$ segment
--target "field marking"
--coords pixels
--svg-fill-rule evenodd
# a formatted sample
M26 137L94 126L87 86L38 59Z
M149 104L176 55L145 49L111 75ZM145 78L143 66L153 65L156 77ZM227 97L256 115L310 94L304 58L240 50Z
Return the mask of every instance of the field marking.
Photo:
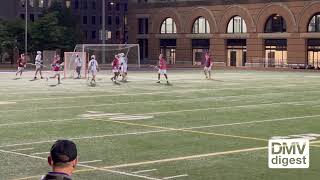
M36 152L38 153L33 153L30 155L39 155L46 154L50 154L50 152Z
M237 125L248 124L262 123L269 122L283 121L295 119L300 119L309 118L320 117L320 114L312 116L300 116L290 117L286 118L272 119L257 121L238 122L236 123L216 124L204 126L191 127L181 128L175 128L178 130L187 130L198 129L214 127L220 127ZM66 139L74 140L93 139L97 138L114 137L132 135L140 135L165 132L176 131L173 129L169 129L171 130L159 130L149 131L137 132L133 132L118 134L114 134L100 135L94 136L76 137L72 137ZM54 140L50 140L33 142L16 144L2 145L0 148L9 147L21 146L39 144L54 142L56 141L56 139Z
M93 139L97 138L114 137L122 136L133 135L140 135L152 133L165 132L169 130L155 130L153 131L135 132L119 134L112 134L92 136L78 137L70 138L65 138L67 139L72 140L76 140ZM19 146L31 145L40 144L55 142L58 139L53 139L55 140L49 140L34 142L25 143L15 144L1 145L0 148L12 147Z
M174 179L183 177L187 177L189 175L187 174L184 174L180 175L172 176L161 178L164 180L170 179Z
M232 126L236 125L253 124L269 122L285 121L288 120L300 119L309 118L320 117L320 113L319 115L304 116L300 116L284 118L272 119L257 121L250 121L242 122L232 123L220 124L212 125L202 126L186 128L182 128L187 130L190 129L200 129L214 127L219 127Z
M119 121L109 120L97 119L93 119L91 120L98 121L113 122L115 123L128 125L142 127L152 128L165 130L176 131L187 132L197 134L209 135L218 136L234 138L243 139L255 140L262 141L268 141L268 140L260 138L250 137L234 135L225 134L215 133L206 132L190 130L182 129L172 128L159 126L151 125L139 124L127 122Z
M119 103L111 103L97 104L77 106L68 106L54 107L38 108L35 110L48 110L76 108L93 107L105 106L122 105L131 104L148 103L155 104L153 103L164 102L181 102L197 100L214 100L214 99L218 100L222 99L221 100L229 98L239 98L240 96L240 100L243 97L251 97L276 94L287 94L291 92L282 93L264 93L260 94L242 95L234 95L228 96L214 97L207 97L193 98L177 99L173 100L171 99L161 100L153 101L155 100L145 101L135 101ZM0 113L3 112L7 113L8 112L18 112L31 111L35 109L19 109L17 110L6 110L0 111ZM313 91L316 92L320 92L318 91ZM297 92L293 92L291 93L295 93Z
M320 148L320 145L309 145L311 146Z
M148 172L157 171L157 169L148 169L146 170L142 170L131 172L131 173L135 174L144 173Z
M121 168L137 166L152 164L157 164L162 163L179 161L186 160L203 158L208 157L213 157L223 155L236 154L244 152L250 152L255 151L268 149L268 147L257 147L253 148L241 149L236 150L226 151L211 153L194 155L188 156L184 156L173 158L163 159L148 161L144 161L140 162L123 164L108 166L93 169L91 168L79 170L76 170L75 173L83 172L87 172L99 170L104 169L109 169ZM22 178L14 179L15 180L22 180L40 177L42 175L39 175L35 176L31 176ZM10 151L0 150L0 152L9 153L15 153ZM320 141L313 141L309 143L312 144L320 143ZM44 160L45 158L38 157L36 156L32 156L32 157ZM24 156L28 156L30 155L22 154Z
M255 147L253 148L241 149L226 151L218 152L203 154L194 155L188 156L184 156L172 158L155 160L149 161L144 161L140 162L123 164L108 166L103 167L103 168L108 169L123 168L137 166L153 164L160 163L172 162L184 160L197 159L201 158L208 157L223 155L233 154L245 152L249 152L254 151L267 149L269 147Z
M24 149L20 149L10 150L13 152L22 151L33 150L35 148L22 148Z
M103 171L116 174L129 176L133 177L137 177L150 180L161 180L157 178L154 178L146 176L140 175L129 173L123 172L121 171L111 170L103 168L96 167L82 164L78 164L79 167L83 167L91 169ZM43 158L38 156L31 155L15 152L3 150L0 149L0 152L5 153L17 155L31 158L36 159L43 160L47 160L47 158Z
M10 101L0 101L0 105L7 105L12 104L16 104L16 102Z
M87 164L91 163L102 162L102 160L94 160L90 161L82 161L78 163L80 164Z
M314 101L295 101L293 102L289 102L271 103L253 104L234 106L215 107L210 108L198 109L191 109L172 111L166 111L156 112L137 114L132 114L135 115L139 116L150 115L169 114L174 113L189 112L198 111L215 110L240 108L253 107L274 105L279 104L279 105L283 104L288 105L292 105L292 103L301 102L316 102ZM61 122L66 121L81 120L85 118L71 118L69 119L56 119L44 121L35 121L16 123L10 123L0 124L0 127L5 126L23 125L28 124L48 123L53 122ZM107 113L108 115L111 113ZM95 114L91 115L94 116L94 115Z
M229 90L233 90L240 89L238 90L249 89L259 89L270 88L274 88L297 87L293 85L287 85L285 86L266 86L256 87L258 86L250 87L244 87L230 88L212 89L214 88L208 89L201 89L181 90L173 90L168 92L166 91L153 92L135 93L115 94L96 95L76 96L70 96L54 97L42 98L38 98L20 99L14 101L18 102L31 101L52 100L63 99L90 98L103 97L107 97L130 96L148 95L163 94L182 93L194 92L205 91L216 91Z

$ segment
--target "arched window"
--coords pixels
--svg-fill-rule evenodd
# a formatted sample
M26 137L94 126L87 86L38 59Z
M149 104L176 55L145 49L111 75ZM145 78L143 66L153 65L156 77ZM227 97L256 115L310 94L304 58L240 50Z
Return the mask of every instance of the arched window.
M270 16L267 21L265 27L265 32L268 33L279 33L286 32L287 28L286 27L286 23L285 19L281 16L277 14L274 14Z
M200 17L194 22L193 27L193 31L191 31L195 34L199 34L201 33L203 34L210 33L210 28L208 20L203 17Z
M311 18L311 19L308 26L308 32L320 32L320 12L316 14Z
M239 16L235 16L231 18L228 24L227 31L227 33L247 33L247 27L245 22L243 18Z
M166 19L162 22L161 29L161 34L168 34L177 33L177 31L176 24L172 18L168 18Z

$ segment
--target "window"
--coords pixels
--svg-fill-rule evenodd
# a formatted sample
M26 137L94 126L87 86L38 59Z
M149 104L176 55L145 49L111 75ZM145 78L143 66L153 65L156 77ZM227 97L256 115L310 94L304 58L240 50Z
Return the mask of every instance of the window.
M20 18L23 20L25 20L25 14L20 14Z
M95 25L96 23L96 17L94 16L92 16L92 24Z
M320 12L316 14L311 18L311 19L308 26L308 32L320 32Z
M74 3L74 9L78 9L79 7L79 0L75 0Z
M172 18L168 18L164 20L161 26L161 28L160 33L163 34L177 33L176 28L177 30L176 25L176 24Z
M138 21L138 33L141 34L148 34L148 18L139 18Z
M210 33L210 28L208 20L203 17L199 17L195 22L193 25L193 32L194 34L205 33Z
M96 1L92 1L91 5L92 7L92 9L96 9Z
M119 25L120 24L120 20L119 16L116 16L116 24Z
M34 14L30 14L30 19L33 23L35 19L35 18Z
M86 41L88 38L88 31L84 31L84 37Z
M121 37L120 32L121 31L116 31L116 39L119 40L120 40Z
M88 5L87 0L83 0L82 7L84 9L88 9Z
M120 11L120 4L118 3L116 3L116 10L119 11Z
M243 18L239 16L236 16L232 17L228 24L227 31L227 33L247 33L247 27L245 22Z
M286 23L283 17L277 14L275 14L269 17L265 26L265 32L268 33L279 33L286 32Z
M112 9L113 3L108 3L108 11L111 11Z
M83 24L87 24L87 16L83 16Z
M92 40L96 39L96 31L92 31L91 34L91 39L94 39Z
M108 16L108 25L112 25L112 16Z

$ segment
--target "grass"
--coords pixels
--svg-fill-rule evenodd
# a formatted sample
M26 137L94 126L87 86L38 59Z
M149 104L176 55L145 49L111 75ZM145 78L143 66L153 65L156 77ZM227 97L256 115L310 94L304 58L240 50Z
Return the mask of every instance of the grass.
M319 74L315 72L274 72L223 70L215 71L213 80L204 80L200 71L194 70L169 71L171 86L156 83L156 74L149 72L130 72L130 82L114 86L109 79L110 74L104 72L100 73L96 88L88 86L86 80L64 80L62 85L54 86L55 80L44 80L30 81L33 72L28 72L20 79L14 80L14 73L2 72L0 78L0 180L37 179L50 170L46 162L47 153L55 139L72 139L78 146L80 162L97 160L101 161L79 165L74 175L75 180L100 179L116 180L131 179L163 179L178 176L172 179L187 179L193 180L208 179L231 180L313 180L319 178L320 158L320 136L315 139L311 148L310 169L269 169L267 159L267 140L275 136L285 136L307 134L320 134L320 107ZM151 170L146 172L138 171Z

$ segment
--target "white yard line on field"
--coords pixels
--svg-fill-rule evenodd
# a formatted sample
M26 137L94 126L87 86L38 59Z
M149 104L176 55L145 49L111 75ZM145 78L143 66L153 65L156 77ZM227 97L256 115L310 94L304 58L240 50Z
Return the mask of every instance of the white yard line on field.
M285 85L283 86L271 86L251 87L242 87L232 88L210 89L201 89L181 90L176 90L168 91L154 92L134 93L114 94L96 95L76 96L68 96L41 98L34 98L18 99L14 101L16 102L35 101L48 100L67 99L73 99L88 98L105 97L109 97L128 96L133 96L146 95L165 94L180 93L178 94L191 92L208 91L215 91L228 90L232 90L255 89L260 89L271 88L275 88L296 87L293 85Z
M171 176L162 178L162 180L174 179L183 177L187 177L189 175L187 174L183 174L181 175Z
M75 140L93 139L97 138L114 137L122 136L133 135L141 135L145 134L154 133L165 132L169 130L153 130L153 131L135 132L119 134L110 134L102 135L92 136L76 137L66 138L64 139ZM10 147L21 146L31 145L40 144L55 142L58 139L53 139L51 140L47 140L34 142L24 143L15 144L1 145L0 148Z
M36 155L49 154L49 152L39 152L35 153L30 154L32 155Z
M132 177L136 177L144 179L153 180L159 180L161 179L146 176L129 173L123 172L122 171L110 170L102 168L86 165L82 164L78 164L79 167L83 167L95 170L103 171L120 175L123 175ZM3 150L0 150L0 152L5 153L21 156L32 158L34 159L47 160L47 158L43 158L38 156L31 155L15 152Z
M162 130L158 130L139 132L134 132L118 134L114 134L100 135L94 136L76 137L72 137L66 139L74 140L93 139L97 138L114 137L132 135L140 135L157 133L174 131L185 130L189 130L206 128L215 127L219 127L230 126L248 124L252 124L270 122L285 121L289 120L302 119L318 117L320 117L320 114L316 115L310 116L300 116L284 118L270 119L258 121L236 122L238 123L217 124L205 126L191 127L171 129ZM10 147L31 145L49 143L54 142L57 140L55 139L53 140L49 140L33 142L15 144L1 145L0 148Z
M200 109L188 109L186 110L168 111L154 112L138 114L132 114L135 115L139 116L148 115L152 115L169 114L176 113L189 112L200 111L215 110L232 109L236 110L236 108L247 108L263 106L278 105L294 105L295 103L304 102L304 103L311 102L316 102L320 101L320 99L316 101L312 100L310 101L306 101L286 102L274 103L254 104L236 106L216 107ZM60 119L55 119L44 121L33 121L17 123L8 123L0 124L0 127L9 126L14 126L32 124L49 123L62 122L67 121L82 120L86 118L87 117L78 117L80 118ZM188 101L203 99L201 98L192 98L190 99L186 99L180 101ZM171 100L161 100L159 101L152 101L148 102L151 103L166 101L170 102ZM129 103L117 103L111 105L116 105L131 104L132 102L127 102ZM146 100L145 102L140 102L142 103L148 103ZM174 101L179 101L181 100L172 100ZM100 118L102 116L96 115ZM141 103L139 102L133 102L134 103ZM109 105L111 104L107 104L105 105ZM85 107L89 107L91 106L87 106Z
M87 164L91 163L102 162L102 160L94 160L90 161L82 161L78 163L80 164Z
M131 173L135 174L144 173L148 172L157 171L157 169L148 169L146 170L142 170L131 172Z
M270 95L275 95L288 94L291 92L288 92L284 93L265 93L261 94L241 95L222 96L218 97L204 97L196 98L172 99L168 99L144 101L125 102L119 103L113 103L97 104L87 105L67 106L58 106L41 108L31 109L20 109L6 110L0 111L0 113L3 112L7 113L8 112L20 112L36 110L49 110L62 109L81 108L91 107L110 106L118 105L137 104L141 103L144 104L149 104L147 103L153 104L161 102L184 102L200 100L221 100L229 98L236 98L232 100L234 101L238 98L249 97L263 96ZM314 92L318 92L320 91L316 91Z
M0 101L0 105L7 105L12 104L16 104L16 102L10 101Z
M174 157L176 158L160 159L156 160L139 162L133 163L129 163L116 165L108 166L103 167L103 168L110 169L119 168L123 168L137 166L152 164L161 163L172 162L184 160L197 159L201 158L217 156L230 154L234 154L244 152L248 152L260 150L264 150L268 148L269 147L253 147L255 148L240 149L228 151L217 152L204 154L200 154L188 156Z
M22 151L33 150L35 148L22 148L24 149L20 149L10 150L13 152Z

